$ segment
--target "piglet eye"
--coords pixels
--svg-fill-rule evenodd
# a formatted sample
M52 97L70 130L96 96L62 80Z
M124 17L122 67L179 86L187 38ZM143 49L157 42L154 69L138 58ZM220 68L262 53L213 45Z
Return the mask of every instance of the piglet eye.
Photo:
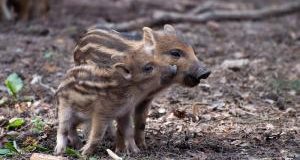
M143 71L147 73L148 73L152 72L154 68L152 64L147 64L143 67Z
M174 50L170 50L169 53L173 58L175 58L179 59L182 55L183 52L181 50L177 49L172 49Z

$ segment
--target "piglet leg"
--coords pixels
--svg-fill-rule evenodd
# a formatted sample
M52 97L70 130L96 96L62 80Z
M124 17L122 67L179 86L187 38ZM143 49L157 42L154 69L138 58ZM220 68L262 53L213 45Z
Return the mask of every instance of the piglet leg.
M134 121L135 131L134 135L135 137L135 141L139 147L146 148L147 148L147 146L145 140L145 131L146 121L148 114L150 106L152 99L146 99L139 104L137 106L135 109Z
M59 105L58 107L59 109L58 116L59 120L59 124L57 132L57 143L55 149L55 153L56 155L64 153L66 149L68 140L68 135L70 131L72 124L73 121L74 123L74 118L72 114L72 108L68 106L68 104L61 100L62 101Z
M127 150L125 151L129 154L131 150L134 153L138 153L140 150L137 146L134 139L134 130L130 122L131 113L128 113L123 116L117 119L117 124L118 126L117 133L116 152Z
M90 131L87 143L85 144L83 148L81 148L82 155L89 155L93 153L95 149L97 144L101 141L107 128L108 120L104 118L104 117L96 113L94 113L92 117L91 126L91 131Z

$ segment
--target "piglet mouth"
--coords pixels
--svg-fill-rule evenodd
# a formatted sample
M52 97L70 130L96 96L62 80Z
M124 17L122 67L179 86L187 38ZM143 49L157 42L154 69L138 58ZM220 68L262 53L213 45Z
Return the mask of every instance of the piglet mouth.
M199 84L201 79L199 78L194 77L196 76L190 75L189 74L185 76L184 79L184 85L189 87L193 87L198 85Z
M201 79L206 79L210 76L211 72L209 69L203 68L199 68L196 73L191 74L189 73L185 75L184 80L184 85L189 87L193 87L199 84Z

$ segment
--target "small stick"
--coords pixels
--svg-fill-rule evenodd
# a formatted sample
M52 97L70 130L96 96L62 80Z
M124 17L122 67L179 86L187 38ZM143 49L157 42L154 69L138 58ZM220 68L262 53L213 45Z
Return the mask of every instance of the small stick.
M147 26L149 27L165 23L178 23L182 22L197 23L204 23L208 21L230 21L253 20L260 20L268 18L281 16L293 13L300 12L300 1L294 1L296 2L291 2L280 5L272 5L264 8L252 10L229 11L227 10L215 10L204 12L199 14L195 14L199 9L193 11L188 13L169 12L161 11L154 11L152 17L141 18L130 21L117 24L100 24L99 26L111 28L115 29L119 31L127 31L135 29L143 26Z
M115 160L122 160L122 158L120 157L115 153L109 149L106 149L106 150L110 157L111 157Z

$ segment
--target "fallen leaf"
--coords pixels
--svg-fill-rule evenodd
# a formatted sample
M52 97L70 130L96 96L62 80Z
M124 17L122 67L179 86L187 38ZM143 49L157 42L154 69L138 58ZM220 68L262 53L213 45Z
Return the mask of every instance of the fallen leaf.
M177 110L173 110L174 116L176 116L178 118L182 119L186 117L186 112L184 111Z
M45 63L43 67L44 70L49 73L53 73L57 71L58 71L59 68L55 65L53 64Z

